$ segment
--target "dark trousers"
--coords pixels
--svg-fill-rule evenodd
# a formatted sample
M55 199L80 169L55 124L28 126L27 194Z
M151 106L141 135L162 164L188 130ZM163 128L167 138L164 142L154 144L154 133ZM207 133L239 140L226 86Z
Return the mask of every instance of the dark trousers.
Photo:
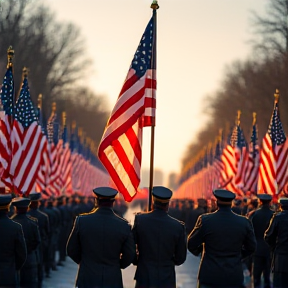
M261 286L261 278L263 273L264 283L264 288L269 288L271 287L270 282L270 273L271 261L270 256L265 257L259 256L254 256L253 276L254 282L254 288L260 288Z
M273 288L288 288L288 274L287 272L279 273L281 272L277 272L275 273L274 271L273 280Z

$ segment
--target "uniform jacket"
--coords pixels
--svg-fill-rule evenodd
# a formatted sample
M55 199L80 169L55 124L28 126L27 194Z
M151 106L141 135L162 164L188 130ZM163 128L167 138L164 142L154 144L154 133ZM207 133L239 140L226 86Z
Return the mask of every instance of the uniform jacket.
M288 260L288 210L285 210L277 214L274 214L269 226L265 233L264 238L267 242L274 252L274 257L273 261L274 265L273 269L275 273L283 273L288 274L288 264L287 266ZM286 284L288 288L288 283L286 283Z
M21 225L9 219L6 213L0 212L0 229L1 233L0 242L0 287L17 287L17 276L16 271L20 269L23 265L25 261L27 256L27 252L26 247L24 236Z
M67 253L79 266L76 284L79 288L123 288L121 269L125 268L131 264L136 254L136 250L130 226L127 221L115 214L111 208L107 207L99 207L90 213L76 217L73 228L67 243Z
M27 251L27 259L23 268L28 267L37 266L37 257L36 253L38 246L41 242L41 240L37 222L28 217L31 217L25 214L14 214L11 219L16 222L22 225L22 227L25 239Z
M269 245L265 242L264 238L264 234L269 225L269 223L272 217L274 212L270 209L268 205L264 205L258 209L251 215L250 219L252 222L256 239L257 243L257 248L254 254L256 256L269 257L270 253Z
M199 217L195 227L188 238L188 250L195 255L199 255L203 250L201 263L199 269L198 278L200 284L210 285L214 287L243 287L243 273L241 260L252 254L256 248L256 241L253 229L252 224L247 218L236 214L231 211L231 207L223 206L213 213L204 214Z
M135 275L135 279L138 286L143 288L154 287L168 288L176 287L175 269L175 265L181 265L186 260L187 250L187 241L184 223L177 220L168 215L164 210L157 209L150 212L137 215L135 217L134 225L132 229L139 253L137 262L134 263L137 267Z

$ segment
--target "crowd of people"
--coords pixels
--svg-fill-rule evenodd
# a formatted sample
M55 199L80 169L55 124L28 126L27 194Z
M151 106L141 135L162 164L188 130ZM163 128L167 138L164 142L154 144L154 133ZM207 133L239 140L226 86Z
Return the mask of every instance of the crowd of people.
M173 193L167 187L157 186L152 189L153 209L147 212L141 211L135 215L133 226L125 219L126 203L117 198L117 190L107 187L98 187L93 190L95 196L85 197L76 194L70 197L62 196L47 200L41 199L41 193L33 192L29 194L29 198L21 197L14 197L10 194L0 194L0 230L5 231L0 238L0 247L6 247L0 250L0 287L41 287L44 277L51 277L51 272L64 264L68 255L79 267L75 286L81 288L123 288L121 270L132 264L137 266L134 279L136 288L176 288L175 266L184 264L188 252L201 257L198 276L198 288L224 287L229 288L245 287L243 271L248 270L252 278L253 288L288 288L288 198L281 198L278 203L272 202L272 197L267 194L259 194L253 199L235 199L235 194L229 191L220 189L213 191L214 200L199 199L194 200L171 200Z

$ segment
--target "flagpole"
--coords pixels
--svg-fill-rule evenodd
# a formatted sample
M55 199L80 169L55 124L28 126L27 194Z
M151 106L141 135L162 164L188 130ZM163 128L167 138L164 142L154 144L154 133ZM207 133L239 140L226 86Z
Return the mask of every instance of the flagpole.
M149 187L148 207L148 211L151 211L152 207L152 193L153 185L154 165L154 148L155 128L155 122L151 127L151 138L150 159L150 166ZM156 36L157 28L157 9L159 9L159 6L157 0L153 0L153 1L150 7L153 9L153 30L154 28L153 35L153 50L152 57L153 57L152 61L153 65L152 70L152 79L156 79L156 50L156 46L157 34ZM156 91L155 89L151 89L153 94L151 98L156 99L155 95Z

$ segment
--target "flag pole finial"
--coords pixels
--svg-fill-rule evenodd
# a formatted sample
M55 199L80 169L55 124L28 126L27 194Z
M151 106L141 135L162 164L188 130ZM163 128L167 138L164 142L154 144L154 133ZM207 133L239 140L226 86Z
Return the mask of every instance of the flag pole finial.
M76 121L74 119L72 122L72 130L75 131L76 127Z
M56 102L53 102L52 105L52 113L56 113L56 109L57 105L56 107Z
M154 10L160 9L159 8L158 1L157 0L153 0L153 1L150 7Z
M275 99L275 103L278 103L279 99L280 94L279 96L279 91L277 88L276 91L274 95Z
M253 125L257 124L256 123L257 113L255 112L253 112Z
M7 49L7 58L8 62L7 64L7 68L12 67L13 64L12 59L13 61L14 51L12 48L12 46L8 46L10 47Z
M29 77L28 76L28 71L27 67L23 67L22 72L22 74L23 78Z
M236 125L240 125L240 124L241 110L238 110L237 113Z
M66 113L64 110L62 113L62 120L63 126L66 126Z
M39 109L42 109L42 94L39 94L38 99L38 105L37 105Z

